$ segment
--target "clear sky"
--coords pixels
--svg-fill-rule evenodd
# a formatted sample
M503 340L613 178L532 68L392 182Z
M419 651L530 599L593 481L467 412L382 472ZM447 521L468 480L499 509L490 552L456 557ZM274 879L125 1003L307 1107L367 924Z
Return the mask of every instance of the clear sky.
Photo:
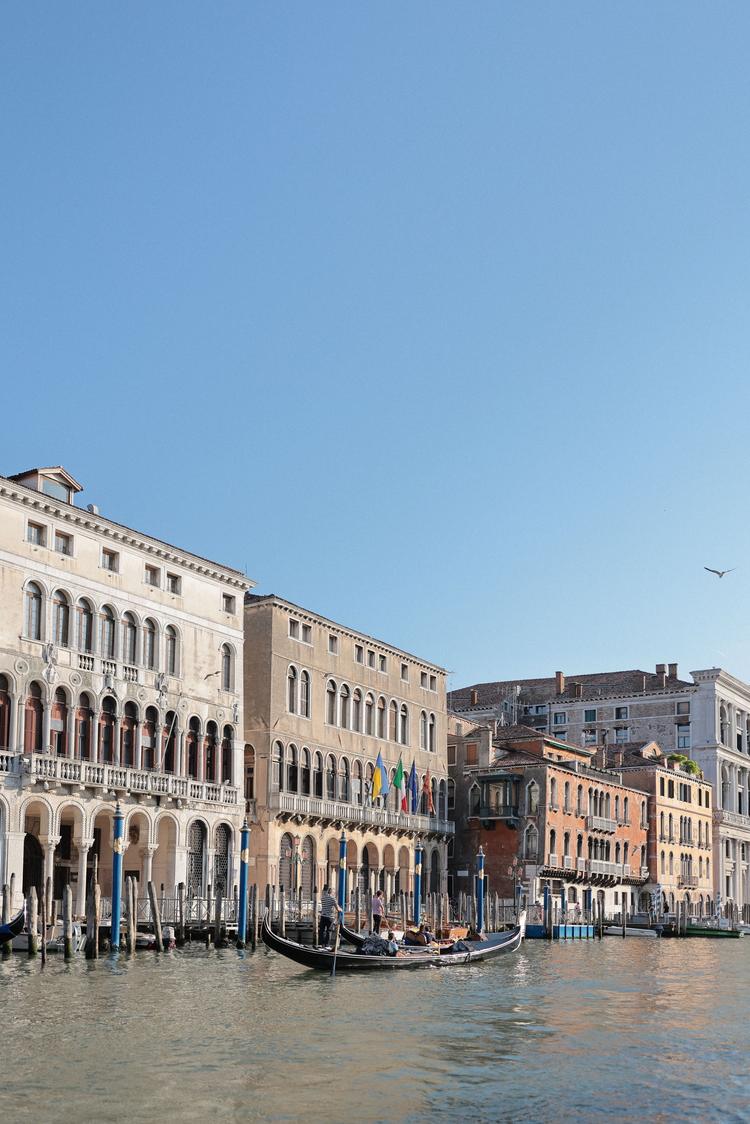
M107 516L241 568L271 591L443 664L454 687L478 680L635 667L679 660L681 672L719 664L750 679L748 466L750 338L750 7L745 3L293 3L87 2L6 4L0 17L0 360L2 367L1 474L63 462ZM703 564L739 569L720 581L703 571Z

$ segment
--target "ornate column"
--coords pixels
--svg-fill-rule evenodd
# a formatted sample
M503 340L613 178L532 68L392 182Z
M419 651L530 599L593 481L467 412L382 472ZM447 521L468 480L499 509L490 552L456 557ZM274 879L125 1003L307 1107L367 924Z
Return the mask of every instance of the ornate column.
M93 840L77 841L78 855L78 879L75 904L75 914L80 917L85 916L86 902L87 861L90 848L93 844Z
M50 752L51 729L51 700L48 698L43 700L42 733L42 752L46 754Z
M153 881L153 857L158 849L158 844L151 843L140 850L142 861L144 891L150 881Z
M60 841L60 836L49 835L40 838L39 842L42 847L44 859L44 873L45 883L48 878L53 880L54 870L54 858L56 848Z

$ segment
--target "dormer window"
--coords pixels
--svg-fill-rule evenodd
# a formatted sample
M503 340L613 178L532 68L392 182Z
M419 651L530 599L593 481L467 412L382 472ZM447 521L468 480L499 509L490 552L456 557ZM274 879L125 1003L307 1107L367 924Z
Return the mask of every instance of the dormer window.
M49 496L67 503L71 503L71 489L66 485L56 480L46 477L41 478L41 491Z

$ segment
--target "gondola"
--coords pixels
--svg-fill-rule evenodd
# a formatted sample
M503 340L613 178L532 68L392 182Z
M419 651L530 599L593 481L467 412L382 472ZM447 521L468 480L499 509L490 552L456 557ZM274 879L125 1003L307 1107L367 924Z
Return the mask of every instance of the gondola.
M0 944L9 941L14 937L21 933L24 925L24 911L22 908L17 915L5 925L0 925Z
M382 970L386 971L424 967L445 967L468 964L486 960L500 953L517 951L525 932L525 912L519 918L519 925L509 931L491 935L483 941L459 941L450 949L443 950L419 949L394 956L373 956L341 950L323 949L304 946L272 932L266 914L262 928L262 940L268 948L293 961L306 967L330 972L335 958L336 971L363 970Z

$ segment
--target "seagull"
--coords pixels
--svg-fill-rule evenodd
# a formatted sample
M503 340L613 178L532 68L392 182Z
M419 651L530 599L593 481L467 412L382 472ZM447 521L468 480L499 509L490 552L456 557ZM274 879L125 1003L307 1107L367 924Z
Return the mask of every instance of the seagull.
M725 570L719 570L704 566L704 570L705 570L716 575L720 578L723 578L724 575L734 571L737 568L733 568Z

